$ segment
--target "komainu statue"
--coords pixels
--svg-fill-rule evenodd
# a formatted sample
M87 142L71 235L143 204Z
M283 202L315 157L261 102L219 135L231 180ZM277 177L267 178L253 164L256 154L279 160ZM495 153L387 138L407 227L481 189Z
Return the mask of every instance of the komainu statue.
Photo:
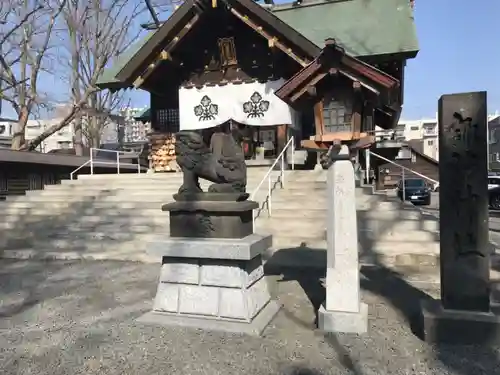
M177 163L181 167L183 174L183 183L178 192L178 198L185 196L194 196L203 201L203 192L199 183L199 178L205 179L214 183L208 188L208 193L223 193L242 196L249 197L245 194L246 184L246 165L241 146L236 142L235 138L226 127L221 126L214 129L190 131L181 131L177 133L175 150Z

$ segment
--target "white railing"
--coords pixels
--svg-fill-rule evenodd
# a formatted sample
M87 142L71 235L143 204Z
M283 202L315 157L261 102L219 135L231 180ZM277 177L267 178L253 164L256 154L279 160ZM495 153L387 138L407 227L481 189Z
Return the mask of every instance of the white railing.
M369 150L367 150L368 154L369 154L389 163L401 168L402 174L402 179L403 197L405 197L405 171L407 171L424 179L430 181L433 185L433 189L435 189L438 185L439 187L439 182L413 170L384 157Z
M137 173L141 174L140 155L142 153L120 151L103 149L95 148L90 148L90 158L83 164L70 173L70 179L73 180L74 178L74 174L84 167L89 166L90 170L90 175L94 175L94 167L102 165L116 165L116 170L117 174L120 174L120 167L127 166L137 166ZM115 159L104 159L96 158L94 154L96 151L115 154ZM132 163L124 163L120 161L122 157L137 159L137 165Z
M294 170L294 154L295 148L294 137L292 136L288 141L263 178L256 188L252 193L250 197L251 200L255 200L255 198L260 189L267 179L267 187L268 189L267 194L261 206L259 203L259 208L253 211L253 222L259 216L264 206L267 208L268 216L271 216L272 210L272 193L276 185L279 183L280 187L284 189L285 183L285 162L286 152L290 147L291 153L291 169ZM272 173L279 161L280 163L280 173L277 181L273 183L272 178Z

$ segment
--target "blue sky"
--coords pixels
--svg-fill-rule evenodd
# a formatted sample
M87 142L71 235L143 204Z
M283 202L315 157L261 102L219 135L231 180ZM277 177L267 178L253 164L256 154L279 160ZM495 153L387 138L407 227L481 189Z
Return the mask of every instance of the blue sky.
M437 100L441 95L451 93L484 90L488 91L488 111L492 113L500 109L500 29L497 25L497 21L500 17L500 0L415 0L415 18L420 46L420 51L416 58L408 62L405 79L405 99L402 119L416 119L435 116L437 109ZM135 107L149 106L149 95L143 91L131 94L132 102ZM3 117L13 117L13 112L4 107ZM145 21L149 22L149 17L145 17Z
M402 117L406 119L415 119L434 115L437 110L437 100L442 94L449 93L484 90L488 91L488 111L492 113L500 109L500 30L498 23L500 16L500 0L415 0L415 18L420 46L420 51L416 58L408 62L406 73L404 108Z

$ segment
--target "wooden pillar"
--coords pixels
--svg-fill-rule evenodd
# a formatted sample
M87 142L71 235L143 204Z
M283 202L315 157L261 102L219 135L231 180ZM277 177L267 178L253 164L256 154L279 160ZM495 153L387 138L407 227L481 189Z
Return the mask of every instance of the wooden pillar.
M277 152L276 157L282 151L288 140L287 137L287 126L289 125L284 124L282 125L278 125L277 128Z
M367 99L364 103L363 110L363 116L364 118L362 124L362 130L371 134L375 130L374 115L374 106L372 101Z
M359 82L353 82L353 104L352 121L352 131L353 139L357 140L360 139L360 135L362 127L362 117L363 101L361 89L361 86Z
M323 111L323 102L321 101L317 103L316 103L314 107L314 111L315 133L315 140L320 142L324 133Z

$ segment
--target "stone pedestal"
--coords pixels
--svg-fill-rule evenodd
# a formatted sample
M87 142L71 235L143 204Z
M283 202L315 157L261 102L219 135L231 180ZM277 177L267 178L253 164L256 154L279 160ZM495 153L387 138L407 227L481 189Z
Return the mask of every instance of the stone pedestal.
M500 319L498 308L490 305L490 257L488 228L487 133L486 92L477 92L442 96L439 101L440 205L440 245L441 301L422 302L423 334L427 342L467 343L483 344L488 343L500 344Z
M271 299L264 273L261 255L272 245L272 237L249 233L239 238L248 231L247 215L250 219L256 202L177 202L164 206L171 210L171 231L174 227L177 235L183 235L183 227L180 223L185 222L184 231L192 236L172 237L149 244L149 253L162 258L162 268L153 310L140 318L140 322L174 326L184 326L203 329L260 335L279 310L280 306ZM217 234L224 238L212 238Z
M360 302L360 291L357 226L355 198L355 185L353 164L344 156L349 154L347 146L342 146L339 155L343 160L337 160L328 168L327 183L328 205L327 228L327 264L326 287L326 303L318 310L318 324L320 329L329 332L339 332L362 333L367 332L367 322L368 308L366 304Z
M162 211L170 211L170 237L220 238L242 238L253 233L253 218L252 213L253 209L258 208L258 204L253 201L231 201L227 202L219 201L202 201L193 200L189 201L179 201L167 204L162 207ZM212 194L206 193L206 195L217 196L218 194Z
M467 345L474 344L500 346L500 305L491 305L490 310L486 312L451 309L444 309L441 301L435 300L421 302L423 322L423 335L426 342L433 343L438 343L461 344Z

